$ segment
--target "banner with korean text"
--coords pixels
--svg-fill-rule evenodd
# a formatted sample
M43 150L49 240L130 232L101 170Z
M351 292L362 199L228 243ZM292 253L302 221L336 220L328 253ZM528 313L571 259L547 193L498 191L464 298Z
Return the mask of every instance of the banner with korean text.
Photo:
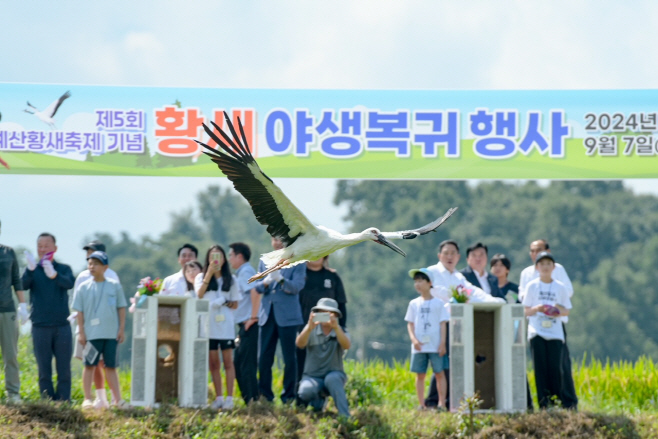
M541 179L658 178L658 90L491 91L293 90L126 87L0 83L0 174L34 174L186 176L219 176L219 170L201 151L195 140L209 141L200 124L212 121L223 128L223 110L234 120L241 119L250 148L265 172L272 177L374 178L397 179Z

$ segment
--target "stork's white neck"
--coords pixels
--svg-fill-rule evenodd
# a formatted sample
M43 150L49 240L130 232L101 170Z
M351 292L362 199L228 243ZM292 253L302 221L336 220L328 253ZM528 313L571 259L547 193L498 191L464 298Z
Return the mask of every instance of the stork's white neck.
M344 241L354 243L354 244L366 241L371 239L370 235L363 232L359 232L361 233L355 233L347 234L342 237Z

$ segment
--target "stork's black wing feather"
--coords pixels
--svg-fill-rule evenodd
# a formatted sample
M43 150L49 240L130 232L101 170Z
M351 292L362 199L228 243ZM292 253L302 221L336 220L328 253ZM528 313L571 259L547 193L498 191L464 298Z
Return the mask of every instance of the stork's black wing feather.
M217 133L204 124L204 130L218 145L217 150L202 142L196 141L205 148L203 152L208 156L233 183L234 187L248 201L257 220L262 224L267 226L267 230L270 235L278 237L289 247L300 235L313 226L303 213L298 209L260 168L250 152L241 122L238 117L239 128L242 139L238 137L234 127L226 112L224 112L225 120L231 134L232 138L215 123L211 122Z
M417 229L393 232L384 232L381 234L387 238L394 239L413 239L419 236L424 235L428 233L433 232L447 220L447 219L459 208L455 207L450 209L442 216L430 223Z
M68 91L60 97L56 102L54 107L51 111L50 117L54 117L59 107L60 107L64 100L65 100L71 96L70 91Z

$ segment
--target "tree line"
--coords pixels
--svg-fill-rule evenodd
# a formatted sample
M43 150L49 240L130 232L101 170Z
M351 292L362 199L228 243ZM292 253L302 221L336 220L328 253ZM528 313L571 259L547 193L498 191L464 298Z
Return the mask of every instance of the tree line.
M653 317L657 310L658 272L653 268L658 260L658 197L635 195L618 181L557 181L543 187L532 181L521 184L486 182L474 185L461 181L363 181L346 180L338 182L334 203L348 208L344 233L359 231L371 226L390 231L416 227L430 222L451 207L458 206L460 210L434 233L402 243L406 259L380 246L365 244L356 245L330 256L330 265L337 270L344 282L348 300L348 324L354 346L349 355L356 358L406 359L410 351L404 316L408 302L417 296L407 270L437 263L438 242L450 238L459 242L462 254L458 269L466 266L465 247L479 240L489 246L489 256L503 252L513 262L509 280L517 283L521 270L532 263L528 254L530 242L541 237L547 240L556 259L565 266L574 285L573 311L568 328L571 353L578 359L586 354L598 358L634 360L643 354L658 360L658 321ZM105 242L112 259L112 267L120 276L126 295L132 295L140 278L150 275L163 277L177 271L176 250L185 241L199 246L201 259L209 246L216 243L226 248L230 242L243 241L250 245L253 253L252 264L256 266L258 255L271 249L265 227L257 223L244 199L235 190L212 186L198 194L195 208L172 213L170 228L158 237L146 236L135 238L124 232L116 236L101 231L87 237ZM130 342L122 346L121 361L130 361Z

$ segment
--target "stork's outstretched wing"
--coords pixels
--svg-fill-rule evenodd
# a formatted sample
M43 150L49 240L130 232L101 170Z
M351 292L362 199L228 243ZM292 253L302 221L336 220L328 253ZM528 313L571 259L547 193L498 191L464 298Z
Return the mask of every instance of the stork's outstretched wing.
M43 112L43 114L48 115L46 116L53 118L56 113L59 107L60 107L64 100L65 100L71 96L70 91L67 91L59 98L55 101L50 104Z
M211 123L223 139L222 139L205 124L203 124L204 130L218 145L217 150L201 142L196 141L205 148L204 153L208 155L211 159L232 182L236 190L248 201L257 220L262 224L267 226L267 232L271 235L279 238L289 247L298 237L314 227L302 212L291 202L274 182L262 172L249 150L242 124L238 117L241 140L238 136L228 114L224 112L226 123L232 135L232 139L218 126L212 120Z
M455 207L448 210L443 216L428 224L424 226L417 229L393 232L382 232L381 234L385 237L389 239L413 239L420 235L424 235L430 232L434 232L440 226L459 208Z

